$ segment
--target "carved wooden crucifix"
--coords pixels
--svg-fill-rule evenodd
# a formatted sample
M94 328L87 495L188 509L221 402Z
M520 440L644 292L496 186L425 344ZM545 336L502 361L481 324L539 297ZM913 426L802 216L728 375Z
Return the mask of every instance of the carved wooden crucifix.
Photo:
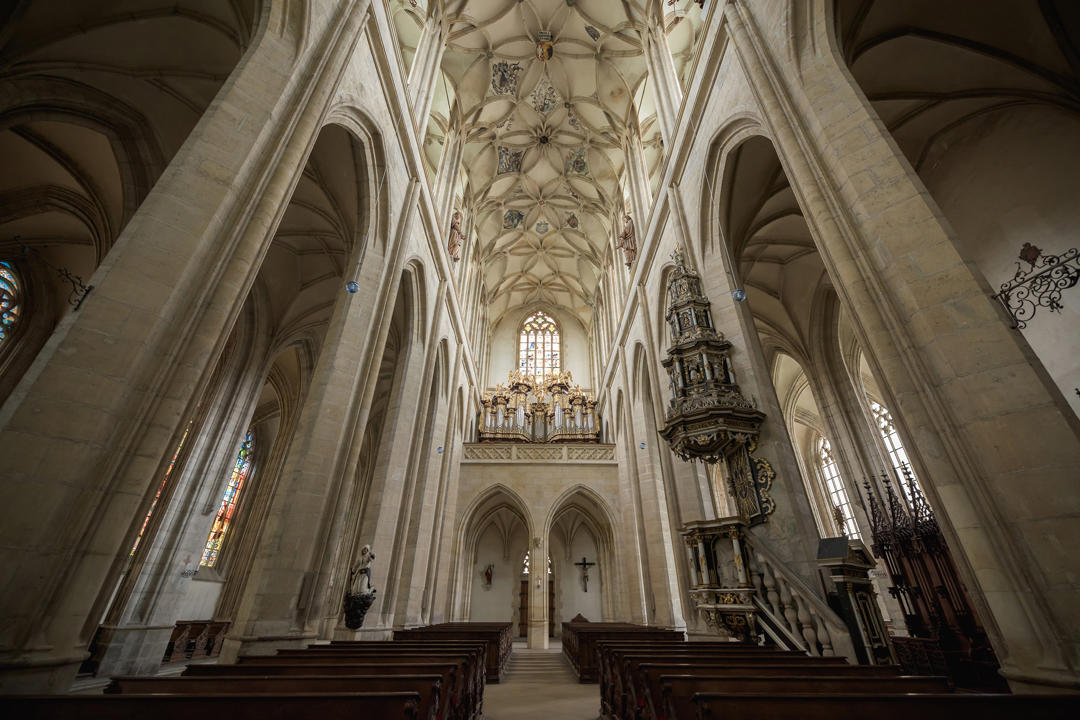
M573 564L582 568L582 580L584 593L588 591L587 587L588 581L588 568L597 564L595 563L587 562L586 556L583 556L582 561Z

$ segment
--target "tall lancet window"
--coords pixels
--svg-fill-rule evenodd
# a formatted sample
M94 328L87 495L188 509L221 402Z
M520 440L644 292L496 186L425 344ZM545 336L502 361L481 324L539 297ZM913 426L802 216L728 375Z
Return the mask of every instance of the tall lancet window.
M826 438L821 437L818 444L818 457L819 465L829 496L829 500L833 508L839 509L843 522L843 529L849 538L859 539L860 535L854 517L850 500L839 473L831 448L831 443Z
M558 326L554 319L542 311L538 311L526 318L521 329L519 345L519 369L528 376L535 376L541 381L549 375L558 373L561 367L560 346L560 335Z
M194 423L194 417L187 425L182 436L170 461L164 472L160 483L139 531L129 555L134 555L142 540L156 507L180 456L182 450Z
M240 493L252 470L253 433L249 431L243 440L216 516L206 543L200 565L213 567L219 556L222 545L234 516Z
M22 289L18 277L12 264L6 261L0 261L0 347L10 337L19 321L22 304Z
M911 497L911 489L901 469L902 466L907 465L914 478L914 473L893 419L888 408L875 401L869 400L870 406L875 423L884 443L896 477L909 501Z

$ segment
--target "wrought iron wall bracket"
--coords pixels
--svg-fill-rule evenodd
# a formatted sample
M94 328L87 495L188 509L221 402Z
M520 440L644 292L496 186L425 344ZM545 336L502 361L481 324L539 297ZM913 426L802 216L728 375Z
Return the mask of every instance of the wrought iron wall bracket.
M1053 312L1060 312L1063 307L1061 303L1062 292L1077 285L1080 280L1080 253L1077 248L1072 248L1059 255L1043 254L1042 249L1025 242L1018 257L1029 266L1026 271L1018 261L1015 276L1000 286L1000 290L993 297L998 300L1013 319L1013 328L1023 330L1034 316L1039 307L1044 307Z

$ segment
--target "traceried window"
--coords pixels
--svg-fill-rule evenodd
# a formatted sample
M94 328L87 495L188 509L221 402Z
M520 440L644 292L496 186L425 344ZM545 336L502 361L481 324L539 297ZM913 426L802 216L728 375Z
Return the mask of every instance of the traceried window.
M910 467L910 463L890 411L878 402L870 399L869 403L875 423L884 443L896 477L909 502L911 498L911 489L901 469L905 464L914 477L914 470Z
M818 443L818 462L829 496L829 501L832 507L839 509L843 519L844 530L849 538L859 539L860 535L853 515L853 511L850 500L839 473L835 459L832 453L831 444L826 438L822 437Z
M20 319L20 314L22 306L22 287L13 265L7 261L0 261L0 347L10 337Z
M535 376L541 381L549 375L558 373L561 367L560 346L560 335L557 322L545 313L538 311L526 318L521 329L519 345L519 369L528 376Z
M169 464L164 472L156 493L153 499L131 550L130 555L134 555L142 540L157 504L175 467L186 440L192 428L194 421L194 417L187 425Z
M529 575L530 571L530 563L531 551L528 551L525 556L523 562L522 575ZM551 566L551 559L549 555L547 565L547 573L550 577L552 571Z
M241 490L251 475L252 467L252 454L254 443L253 433L249 431L243 440L210 533L200 562L202 566L213 567L219 556L222 545L234 516Z

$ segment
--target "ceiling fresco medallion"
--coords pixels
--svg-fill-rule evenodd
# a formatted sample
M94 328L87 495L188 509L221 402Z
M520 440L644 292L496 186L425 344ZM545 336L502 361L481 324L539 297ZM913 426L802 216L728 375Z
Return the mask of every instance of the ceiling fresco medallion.
M496 95L515 95L518 85L518 79L523 69L519 62L514 62L501 61L493 63L492 68L491 86L493 91Z
M560 100L560 96L546 75L540 78L529 97L530 104L539 114L545 117L558 106Z
M516 173L521 171L522 161L525 150L516 150L503 146L498 146L498 161L497 174Z

